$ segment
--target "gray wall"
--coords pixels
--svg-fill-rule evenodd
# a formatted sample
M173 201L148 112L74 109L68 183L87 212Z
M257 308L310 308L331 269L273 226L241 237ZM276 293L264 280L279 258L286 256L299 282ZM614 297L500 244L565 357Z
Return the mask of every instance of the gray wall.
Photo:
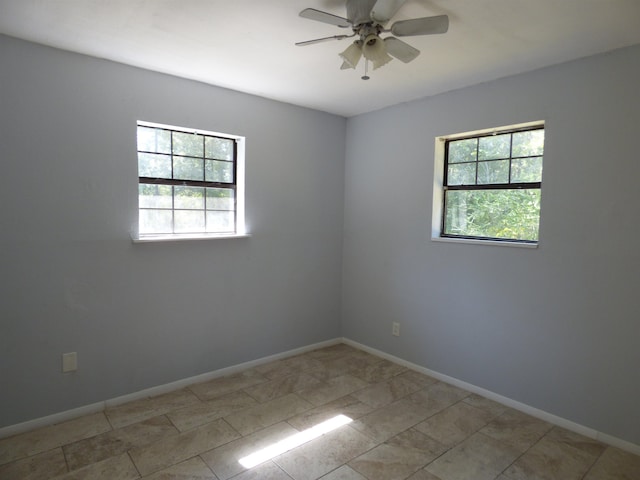
M10 425L328 339L340 335L606 433L640 444L638 401L640 397L639 299L638 130L640 123L640 46L385 109L349 120L209 86L39 46L0 36L0 214L2 230L0 237L0 426ZM536 250L430 242L434 136L536 120L547 121L540 246ZM247 223L253 236L236 240L134 245L129 238L137 217L135 123L138 119L247 136ZM77 350L80 370L72 375L60 374L60 354ZM391 321L401 322L401 337L391 337Z
M640 345L639 289L640 285L640 201L638 196L640 175L640 46L513 77L507 78L349 119L347 125L343 283L343 336L423 366L625 440L640 445ZM539 248L531 249L440 243L430 241L434 140L436 136L545 119L546 135ZM401 337L391 337L391 321L401 322Z
M345 129L343 118L75 54L68 53L0 36L0 215L2 230L0 237L0 427L13 424L333 338L340 335L340 295ZM246 136L246 218L252 237L246 239L134 245L129 237L137 222L136 119L242 135ZM61 353L77 350L80 370L68 376L61 373Z

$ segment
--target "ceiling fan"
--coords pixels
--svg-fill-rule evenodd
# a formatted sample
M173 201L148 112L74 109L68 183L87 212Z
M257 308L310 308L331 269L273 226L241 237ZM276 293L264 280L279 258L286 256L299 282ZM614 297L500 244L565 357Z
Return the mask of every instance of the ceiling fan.
M368 80L367 70L369 61L375 70L391 61L393 56L405 63L412 61L419 55L420 51L396 37L438 34L446 33L449 25L448 15L441 15L396 21L387 30L386 25L407 0L346 0L346 6L347 14L345 18L312 8L306 8L299 13L300 17L352 30L351 34L335 35L296 43L297 46L304 46L332 40L339 40L355 37L354 41L346 50L339 54L343 61L341 69L355 69L361 58L365 57L365 74L361 79ZM390 33L395 36L389 36L383 39L379 34Z

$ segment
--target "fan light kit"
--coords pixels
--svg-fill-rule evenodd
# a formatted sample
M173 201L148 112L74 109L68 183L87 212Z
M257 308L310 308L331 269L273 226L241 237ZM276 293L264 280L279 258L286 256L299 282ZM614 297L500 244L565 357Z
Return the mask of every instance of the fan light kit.
M345 18L312 8L303 9L299 15L304 18L344 28L351 28L353 33L349 35L335 35L296 43L297 46L305 46L327 41L357 37L352 44L339 54L343 61L341 69L355 69L363 56L365 60L364 65L365 73L361 78L368 81L368 62L372 64L374 70L386 64L395 58L405 63L412 61L419 55L420 51L396 37L439 34L446 33L449 25L448 15L424 17L394 22L388 30L385 26L407 0L346 0L347 17ZM394 35L382 39L379 34L390 33Z

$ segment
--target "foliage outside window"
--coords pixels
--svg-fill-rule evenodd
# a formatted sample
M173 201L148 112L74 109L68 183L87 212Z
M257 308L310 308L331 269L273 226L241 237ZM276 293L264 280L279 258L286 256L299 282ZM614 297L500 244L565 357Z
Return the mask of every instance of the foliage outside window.
M451 237L536 243L539 235L540 203L544 142L544 127L539 126L523 130L505 131L462 138L448 139L445 144L443 211L441 237Z
M170 127L139 122L137 128L137 141L139 184L139 236L210 234L233 234L237 232L237 204L238 190L237 175L238 155L236 138L200 131L185 131Z

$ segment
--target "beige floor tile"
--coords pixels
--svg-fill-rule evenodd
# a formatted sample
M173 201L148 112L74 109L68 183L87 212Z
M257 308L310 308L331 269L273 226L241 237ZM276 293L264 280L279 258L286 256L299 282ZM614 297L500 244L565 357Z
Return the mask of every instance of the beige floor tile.
M416 429L448 446L453 446L462 441L477 431L488 423L495 415L485 410L481 410L463 402L459 402L434 415L416 426Z
M435 475L423 469L418 471L406 479L409 480L443 480L441 479Z
M292 480L290 476L287 474L273 462L268 462L252 469L244 472L233 479L235 480Z
M369 383L377 383L391 378L408 370L406 367L397 364L383 359L373 364L367 365L365 367L358 370L352 369L351 374Z
M198 403L198 399L192 392L187 389L182 389L160 395L146 398L111 407L106 409L105 413L114 428L119 428L146 420L166 413L179 408Z
M253 370L269 379L275 379L275 378L298 374L307 369L303 364L292 362L287 362L285 358L282 360L278 360L254 367Z
M229 442L239 437L238 433L226 423L223 419L219 419L200 427L181 434L164 439L140 448L133 448L129 453L140 473L146 475L158 471Z
M393 378L377 383L351 394L351 395L364 403L369 405L375 408L379 408L400 399L421 389L418 385L404 378L398 377Z
M370 366L383 360L382 358L370 354L350 347L345 349L335 350L320 350L312 352L308 355L318 361L318 366L307 371L322 380L327 380L334 377L349 374L353 372L359 372Z
M293 356L281 360L282 364L285 368L296 369L298 373L303 371L308 372L316 368L321 367L321 362L311 356L307 354L303 354L299 355ZM266 375L272 378L271 374Z
M103 413L99 413L83 416L69 421L35 430L0 440L0 465L25 457L40 453L111 430L111 426Z
M292 393L298 392L302 390L319 386L322 382L313 376L303 373L286 376L282 376L254 386L245 389L244 391L256 400L261 403Z
M429 411L406 398L404 398L365 415L351 424L355 429L373 439L378 443L383 442L409 428L419 423L429 416Z
M314 350L305 354L308 357L321 360L330 359L356 353L361 351L364 355L366 352L362 351L343 343L340 343L335 345Z
M636 480L640 479L640 457L613 447L608 447L596 462L584 478L584 480Z
M255 385L269 380L264 376L253 369L237 373L232 375L221 377L202 383L192 385L188 388L202 400L209 400Z
M0 480L41 480L63 474L67 472L67 467L61 447L52 450L29 457L25 458L0 466Z
M295 480L314 480L332 471L375 446L373 441L348 426L344 426L339 429L311 441L274 459L274 462Z
M439 381L434 378L416 371L410 370L404 371L406 372L398 374L398 378L402 378L410 381L423 388L438 382Z
M376 368L382 363L386 363L386 360L365 354L369 356L363 356L351 355L347 356L342 360L347 367L346 373L357 377L368 383L373 383L380 380L384 380L392 377L395 372L399 372L399 369L404 369L401 366L393 364L394 368L387 364L388 369L382 368L384 367Z
M139 474L128 455L122 453L121 455L107 459L97 463L92 464L75 471L55 478L55 480L128 480L140 478Z
M315 386L303 389L298 392L299 396L316 406L322 405L355 392L368 386L368 383L351 375L347 374L329 379L325 382Z
M200 402L194 404L168 413L168 417L178 430L183 432L202 425L235 412L257 405L257 401L243 391L239 391L218 397L208 401Z
M449 406L468 397L471 393L465 390L443 382L436 382L426 387L423 391L429 392L429 401L435 405L441 405L445 407Z
M243 435L247 435L266 427L274 424L286 419L297 415L313 407L310 403L302 399L295 394L290 394L273 400L241 411L230 415L225 418L235 429Z
M126 452L135 447L140 447L162 439L177 435L178 431L171 423L166 416L159 416L137 423L64 446L63 450L70 470L72 471L85 466Z
M372 412L353 422L352 426L379 442L383 442L403 431L421 422L465 397L468 392L449 385L437 382L415 393Z
M425 467L426 471L435 475L442 480L493 480L521 454L519 450L489 437L476 433Z
M493 420L486 426L481 429L480 432L490 437L504 442L517 448L522 452L526 451L548 432L552 428L551 424L514 410L510 409Z
M307 371L311 375L320 380L325 382L337 377L340 377L345 375L349 375L352 370L352 365L350 365L348 357L342 357L335 359L323 360L319 360L320 366Z
M193 458L178 464L172 466L148 476L142 477L146 480L218 480L213 473L200 457L194 457Z
M326 475L322 476L320 480L367 480L367 478L360 474L347 465L344 465L331 472Z
M490 413L495 417L501 415L507 411L512 409L494 401L488 399L477 394L471 394L462 401L472 406L486 411Z
M605 449L605 446L595 440L555 427L504 472L507 477L513 480L580 480L596 461Z
M349 466L362 474L369 480L403 480L423 467L443 453L447 449L444 445L413 429L410 429L376 447L350 462Z
M371 412L374 408L349 395L338 399L320 406L304 412L294 417L287 419L287 422L299 430L305 430L325 421L338 415L344 415L355 420Z
M381 357L372 354L358 349L353 348L351 352L348 353L349 358L354 360L360 365L373 365L386 360Z
M284 421L266 428L255 433L241 438L219 447L201 454L200 456L217 476L221 480L225 480L246 470L239 462L239 460L298 433L299 432Z
M508 407L344 344L340 344L267 363L246 371L191 386L181 390L112 407L106 411L0 440L0 480L127 480L141 477L153 480L395 480L640 480L640 456L633 455L549 424ZM247 470L239 463L239 459L339 415L347 415L353 422Z

